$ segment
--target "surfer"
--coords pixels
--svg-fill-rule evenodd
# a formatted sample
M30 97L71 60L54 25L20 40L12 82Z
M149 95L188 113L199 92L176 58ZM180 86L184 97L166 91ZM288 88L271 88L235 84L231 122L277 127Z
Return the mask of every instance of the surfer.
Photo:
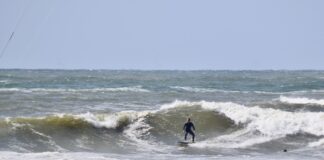
M188 132L192 137L192 142L194 142L195 136L194 131L193 133L192 128L195 132L195 128L193 123L192 123L190 118L189 117L187 121L184 125L183 130L185 131L185 135L184 139L187 140L187 138Z

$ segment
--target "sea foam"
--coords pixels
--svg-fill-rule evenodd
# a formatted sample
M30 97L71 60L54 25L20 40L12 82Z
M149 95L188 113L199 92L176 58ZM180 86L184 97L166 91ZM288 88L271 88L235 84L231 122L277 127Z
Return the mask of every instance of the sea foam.
M320 105L324 105L324 99L313 99L302 97L290 97L280 96L280 99L279 97L280 102L291 104L305 104L305 105L309 104Z

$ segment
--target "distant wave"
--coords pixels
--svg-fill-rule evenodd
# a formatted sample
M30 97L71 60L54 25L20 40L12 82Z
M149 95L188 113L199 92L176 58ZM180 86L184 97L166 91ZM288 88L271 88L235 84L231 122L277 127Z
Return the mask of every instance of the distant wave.
M216 89L212 88L193 87L188 86L172 86L169 88L177 90L190 92L205 93L221 92L224 93L248 93L265 94L277 95L286 94L292 94L307 93L311 92L312 93L324 93L324 90L308 90L290 91L283 91L279 92L272 91L274 92L268 91L262 91L258 90L250 91L229 90Z
M8 80L0 80L0 85L1 83L4 84L8 84L12 81Z
M65 88L67 89L61 88L0 88L0 92L39 92L150 92L149 90L145 89L144 89L140 86L133 86L131 87L127 87L109 88L101 88L83 89L77 89Z
M238 93L241 91L229 91L216 89L206 88L188 87L190 86L174 86L170 87L170 88L178 90L182 90L192 92L200 92L204 93L213 92L227 92Z
M280 102L291 104L303 104L305 105L309 104L320 105L324 105L324 99L313 99L302 97L290 97L280 96L279 101L280 99Z
M219 92L226 93L249 93L266 94L282 94L279 92L275 92L259 91L246 91L230 90L223 90L219 89L205 88L196 87L182 86L171 86L173 87L169 87L173 89L186 91L190 92L207 93Z

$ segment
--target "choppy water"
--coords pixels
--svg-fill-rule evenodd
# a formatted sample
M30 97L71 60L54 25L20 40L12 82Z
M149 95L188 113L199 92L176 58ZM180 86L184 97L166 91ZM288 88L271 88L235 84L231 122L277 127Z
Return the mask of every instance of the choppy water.
M324 71L137 71L81 70L0 70L0 159L79 159L180 159L204 159L209 158L230 159L323 159L324 139ZM192 118L196 126L197 142L186 147L178 146L176 142L183 139L182 126L188 116ZM285 148L289 152L282 152Z

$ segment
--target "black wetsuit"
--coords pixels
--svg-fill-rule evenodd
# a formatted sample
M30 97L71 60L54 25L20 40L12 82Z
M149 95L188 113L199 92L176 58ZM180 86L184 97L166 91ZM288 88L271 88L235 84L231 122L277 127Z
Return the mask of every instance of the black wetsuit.
M192 136L192 140L194 143L195 136L194 132L190 129L193 128L194 131L195 129L194 124L192 122L188 122L184 124L183 130L185 130L185 141L187 138L188 133Z

